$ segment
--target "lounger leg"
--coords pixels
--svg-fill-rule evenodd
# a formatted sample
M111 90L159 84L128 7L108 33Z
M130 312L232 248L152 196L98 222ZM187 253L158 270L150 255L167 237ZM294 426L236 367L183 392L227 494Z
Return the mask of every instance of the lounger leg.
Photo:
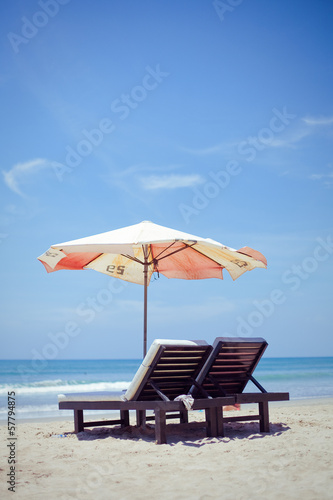
M266 402L258 402L259 406L260 422L260 432L270 433L269 416L268 401L264 401Z
M136 410L136 418L137 426L142 426L146 424L146 411L144 410Z
M207 437L211 437L212 435L212 419L211 410L207 408L205 409L206 425L206 433Z
M188 423L188 411L186 410L181 410L180 413L180 423Z
M125 427L129 426L129 411L127 410L120 410L120 416L122 423L121 422L121 427Z
M154 412L155 414L155 433L156 443L159 444L166 444L166 411L159 408L156 408Z
M224 437L224 428L223 411L223 407L219 407L221 408L216 408L217 429L217 435L223 437Z
M83 419L83 410L74 410L74 433L76 434L83 431L84 430Z
M205 409L206 421L206 433L207 437L214 437L218 435L217 415L216 408L207 408Z

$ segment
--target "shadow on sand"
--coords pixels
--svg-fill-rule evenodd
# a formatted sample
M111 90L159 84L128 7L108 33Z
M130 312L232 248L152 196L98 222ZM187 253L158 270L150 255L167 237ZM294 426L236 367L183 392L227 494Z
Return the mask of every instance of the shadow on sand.
M188 424L168 424L167 429L167 445L172 446L178 444L182 444L186 446L199 447L209 443L220 443L243 439L251 440L256 439L263 439L267 436L278 436L290 429L285 423L271 423L270 428L270 433L260 433L259 430L258 422L249 422L243 423L239 422L225 423L225 437L207 437L205 433L205 428L201 422L193 422ZM98 427L86 430L77 434L77 439L81 441L90 441L111 438L115 439L154 442L155 440L155 434L154 425L150 424L139 427L131 425L121 428L120 426L108 427ZM66 435L72 435L75 433L66 433Z

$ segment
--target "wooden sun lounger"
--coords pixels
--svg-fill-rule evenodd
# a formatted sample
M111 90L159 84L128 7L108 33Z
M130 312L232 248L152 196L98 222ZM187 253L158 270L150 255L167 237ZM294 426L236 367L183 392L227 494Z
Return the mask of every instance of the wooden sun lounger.
M234 421L248 421L259 420L260 432L269 432L270 428L269 421L269 409L268 404L272 401L282 401L289 400L289 393L284 392L278 393L267 392L252 375L254 371L268 345L264 339L260 338L232 338L220 337L215 340L212 351L197 379L197 383L213 398L231 396L235 398L235 402L239 404L244 404L253 403L258 404L258 415L252 415L225 417L218 415L217 421L221 427L219 432L223 432L223 423ZM260 392L243 392L249 381L253 383ZM194 389L194 394L196 394L198 389ZM218 406L216 411L220 411Z
M136 410L141 415L148 410L154 411L155 429L155 439L157 444L165 444L167 440L166 422L168 418L179 418L180 423L188 423L188 413L182 401L135 401L107 400L107 396L99 401L89 401L89 394L82 394L82 401L76 401L64 400L59 402L59 409L74 409L74 433L82 432L87 427L94 427L120 424L122 428L129 425L129 411ZM206 427L206 436L217 436L223 434L223 406L232 405L235 401L233 397L220 397L222 398L202 399L196 399L191 410L205 410L205 422L202 424ZM120 411L120 418L113 420L92 421L84 422L83 413L84 410L116 410ZM217 408L221 410L218 413Z
M156 340L152 345L124 396L116 399L109 393L88 393L59 395L59 409L74 409L74 433L82 432L85 427L90 427L120 424L123 428L129 424L129 411L135 410L139 426L152 417L146 417L147 410L152 410L154 414L155 426L155 436L157 444L166 443L166 419L171 418L177 418L182 423L188 422L188 411L182 401L173 401L177 396L188 394L193 386L197 389L197 396L191 409L196 410L205 410L205 419L206 435L211 436L223 435L223 406L233 405L236 399L231 396L220 396L212 398L195 381L213 348L203 341ZM83 410L112 410L120 412L120 418L115 420L85 422Z

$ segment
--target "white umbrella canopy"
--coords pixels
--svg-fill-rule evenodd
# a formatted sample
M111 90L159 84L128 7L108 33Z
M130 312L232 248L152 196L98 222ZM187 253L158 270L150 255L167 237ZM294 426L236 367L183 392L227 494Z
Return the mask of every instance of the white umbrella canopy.
M257 268L267 268L267 262L264 256L259 252L248 247L236 250L211 239L200 237L158 225L148 221L92 236L53 245L48 251L38 258L49 273L62 269L93 269L113 277L144 285L144 356L147 348L147 288L154 272L160 273L169 278L188 279L199 279L216 278L223 279L223 269L226 269L234 280L247 271Z

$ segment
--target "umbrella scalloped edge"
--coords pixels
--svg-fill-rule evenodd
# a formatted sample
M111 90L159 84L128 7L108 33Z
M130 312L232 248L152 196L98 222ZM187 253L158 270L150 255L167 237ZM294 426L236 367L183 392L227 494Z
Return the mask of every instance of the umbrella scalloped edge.
M262 262L265 266L267 269L267 260L263 254L258 251L246 246L241 248L242 249L236 250L240 253L248 256L251 257L256 260Z

